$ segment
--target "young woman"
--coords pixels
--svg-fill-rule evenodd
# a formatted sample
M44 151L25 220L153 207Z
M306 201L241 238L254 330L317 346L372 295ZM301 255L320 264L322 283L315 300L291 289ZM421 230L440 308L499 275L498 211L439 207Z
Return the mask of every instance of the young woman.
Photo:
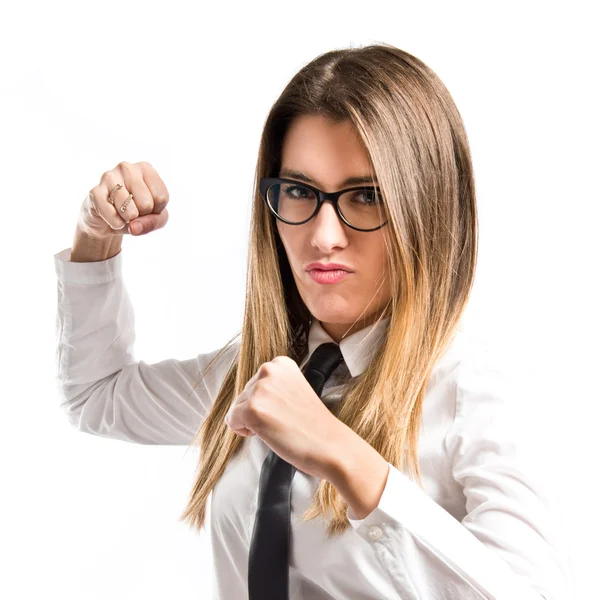
M199 447L199 467L183 519L197 529L205 524L207 501L211 496L212 545L215 559L215 597L230 600L248 598L249 551L259 508L260 475L268 455L274 453L296 469L290 493L289 595L295 599L562 599L567 597L567 563L563 560L558 521L534 461L544 459L543 447L534 454L529 438L537 425L529 388L510 368L502 366L459 326L474 279L477 249L476 198L469 145L461 117L445 85L421 60L389 44L327 51L302 68L287 85L267 116L259 149L249 244L246 304L241 332L221 349L183 361L168 359L152 365L133 359L134 315L121 274L121 240L138 222L145 234L166 224L168 193L163 181L149 163L122 163L104 175L84 201L73 246L54 255L59 294L59 375L64 409L79 431L144 444L190 444ZM338 345L342 358L318 396L302 371L315 350L325 343Z

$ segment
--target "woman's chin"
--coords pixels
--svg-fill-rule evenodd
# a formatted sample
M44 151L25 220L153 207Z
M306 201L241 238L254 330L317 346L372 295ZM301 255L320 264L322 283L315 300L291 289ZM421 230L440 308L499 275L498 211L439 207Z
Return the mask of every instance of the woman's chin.
M322 308L317 307L313 309L309 309L314 319L318 320L324 323L339 324L352 322L353 320L347 309L339 308L340 309Z

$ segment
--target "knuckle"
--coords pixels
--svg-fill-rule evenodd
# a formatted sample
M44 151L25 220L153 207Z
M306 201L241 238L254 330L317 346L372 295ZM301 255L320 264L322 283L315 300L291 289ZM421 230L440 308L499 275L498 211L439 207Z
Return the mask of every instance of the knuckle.
M129 181L136 181L142 178L137 174L138 170L135 166L128 162L123 161L119 166L122 173L126 173Z
M290 360L291 360L290 357L289 357L285 355L277 355L272 361L272 362L279 363L285 363Z
M268 361L267 363L263 363L259 368L259 376L266 376L271 374L272 372L272 366Z

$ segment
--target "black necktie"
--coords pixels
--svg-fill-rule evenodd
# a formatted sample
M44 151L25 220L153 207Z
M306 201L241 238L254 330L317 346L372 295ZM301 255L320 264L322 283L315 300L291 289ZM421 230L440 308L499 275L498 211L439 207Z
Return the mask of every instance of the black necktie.
M286 600L289 596L289 560L291 497L291 483L297 469L270 450L262 466L259 483L258 504L249 552L248 575L249 600ZM315 392L320 398L325 383L333 371L343 360L339 345L329 341L318 346L312 354L302 372Z

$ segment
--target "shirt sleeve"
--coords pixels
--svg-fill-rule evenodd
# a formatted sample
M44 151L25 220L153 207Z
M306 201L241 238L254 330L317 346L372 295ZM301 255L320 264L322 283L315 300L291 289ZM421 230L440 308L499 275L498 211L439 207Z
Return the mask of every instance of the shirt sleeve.
M498 372L487 369L473 369L465 372L457 371L454 420L445 438L445 449L449 455L453 479L461 485L466 502L466 515L460 522L437 503L406 475L390 463L386 485L377 508L363 519L355 519L349 506L346 514L355 531L370 544L383 569L388 572L401 598L413 600L424 598L432 600L566 600L571 598L571 582L562 526L542 474L550 471L545 463L550 455L548 443L544 443L542 398L533 391L533 396Z
M218 353L220 349L185 360L171 358L151 364L134 358L134 311L122 277L122 252L106 260L94 262L71 262L69 248L54 255L58 294L56 328L58 343L56 353L58 387L62 406L70 422L78 431L139 444L187 445L191 442L211 407L226 369L231 365L236 344L229 347L201 380L200 373Z

